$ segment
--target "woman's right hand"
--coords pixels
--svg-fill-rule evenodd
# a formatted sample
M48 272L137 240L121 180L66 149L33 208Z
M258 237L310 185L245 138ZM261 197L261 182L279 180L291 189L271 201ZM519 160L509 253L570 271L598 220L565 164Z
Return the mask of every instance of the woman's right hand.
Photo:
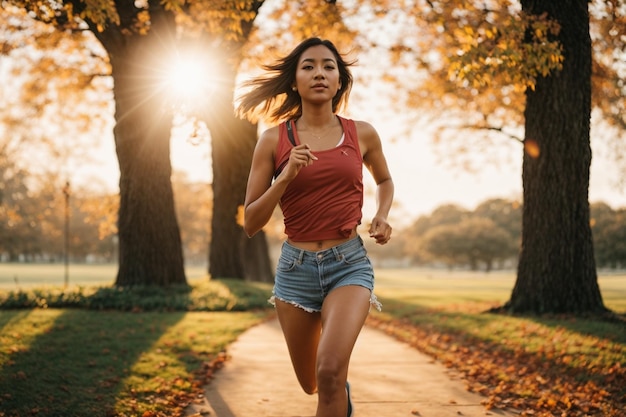
M312 164L315 160L319 159L312 153L308 144L301 144L292 148L290 154L288 162L282 174L287 179L291 179L295 178L301 169Z

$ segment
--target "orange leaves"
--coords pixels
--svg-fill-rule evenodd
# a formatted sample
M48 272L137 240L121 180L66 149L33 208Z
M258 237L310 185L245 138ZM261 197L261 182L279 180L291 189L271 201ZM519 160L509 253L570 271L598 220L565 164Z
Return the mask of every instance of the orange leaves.
M540 154L540 149L538 143L534 140L530 139L526 139L524 142L524 149L527 154L533 158L538 158Z
M88 19L96 24L99 31L103 31L108 24L119 25L120 23L120 18L117 11L116 6L113 0L87 0L85 2L87 6L79 16L83 19Z
M479 88L494 85L510 85L520 92L529 87L533 89L538 76L544 76L561 69L563 58L560 45L554 38L560 30L558 23L548 19L546 15L538 16L530 16L505 7L495 10L487 10L473 9L469 4L464 4L462 13L450 13L450 18L445 20L447 46L451 52L445 57L448 62L448 72L450 79L465 87ZM455 3L451 3L453 8L461 8ZM530 40L526 37L528 33L532 34Z
M155 378L154 382L159 384L154 390L140 392L133 390L130 391L134 398L144 397L142 403L146 404L146 400L154 405L154 409L142 411L141 417L180 417L185 415L185 410L191 403L196 402L203 394L204 386L210 382L215 372L223 366L228 357L225 352L220 352L209 361L203 363L201 367L188 378L176 377L172 379L160 378ZM136 400L133 403L138 404Z
M78 204L80 212L85 214L84 222L87 224L93 224L98 226L98 238L102 240L117 233L117 215L119 207L119 195L88 195L78 199L74 199L74 204Z
M244 226L245 210L243 205L239 205L237 208L236 221L237 224L242 227Z
M483 404L487 409L512 408L519 410L521 416L554 417L558 416L575 417L581 416L622 417L626 404L626 369L621 364L626 353L624 346L605 339L574 333L563 327L553 327L529 320L511 321L505 335L499 336L495 335L491 341L473 335L472 328L465 331L452 330L442 324L425 326L413 325L407 320L400 321L371 315L367 322L408 343L461 373L465 378L468 390L486 396ZM621 358L607 363L606 357Z

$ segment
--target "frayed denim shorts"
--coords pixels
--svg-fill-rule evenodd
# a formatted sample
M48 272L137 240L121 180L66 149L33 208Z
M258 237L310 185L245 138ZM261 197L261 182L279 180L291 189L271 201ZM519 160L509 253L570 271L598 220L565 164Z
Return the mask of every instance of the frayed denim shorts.
M308 251L295 247L287 242L283 243L280 257L277 264L273 294L270 303L274 304L275 298L301 308L308 312L317 312L321 311L324 299L334 289L349 285L357 285L369 289L371 294L370 303L380 310L380 304L373 293L374 283L373 267L369 259L361 237L357 237L334 247L321 251Z

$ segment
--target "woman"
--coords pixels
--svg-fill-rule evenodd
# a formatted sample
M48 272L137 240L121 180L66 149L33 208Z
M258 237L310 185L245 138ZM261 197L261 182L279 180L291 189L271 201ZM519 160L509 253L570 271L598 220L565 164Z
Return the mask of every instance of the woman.
M347 379L350 356L371 304L380 307L373 293L374 279L373 270L356 227L361 223L363 196L362 165L367 167L377 184L377 210L369 228L369 236L379 244L387 244L392 230L387 218L392 203L394 188L378 134L369 123L341 118L336 113L339 107L345 106L352 84L352 76L348 68L352 63L346 61L330 41L313 38L304 41L276 64L264 67L271 73L246 83L252 89L242 97L238 109L239 114L253 120L258 110L271 113L271 120L283 122L263 132L255 148L246 192L244 229L248 236L254 235L268 222L277 204L282 208L287 237L278 262L272 298L298 381L307 394L318 394L317 417L341 417L354 415Z

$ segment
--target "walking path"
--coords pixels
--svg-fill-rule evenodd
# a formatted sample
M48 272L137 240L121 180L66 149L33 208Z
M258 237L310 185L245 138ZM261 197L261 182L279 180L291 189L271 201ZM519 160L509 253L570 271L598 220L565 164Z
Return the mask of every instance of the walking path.
M484 397L465 391L464 383L449 370L426 355L375 329L364 327L353 351L349 374L349 378L356 417L450 417L517 416L517 413L486 409L480 404ZM293 372L284 340L278 322L274 319L254 327L244 333L229 348L228 353L231 357L205 390L205 396L200 403L191 405L187 411L187 416L202 417L311 417L315 415L316 395L308 396L300 388Z

